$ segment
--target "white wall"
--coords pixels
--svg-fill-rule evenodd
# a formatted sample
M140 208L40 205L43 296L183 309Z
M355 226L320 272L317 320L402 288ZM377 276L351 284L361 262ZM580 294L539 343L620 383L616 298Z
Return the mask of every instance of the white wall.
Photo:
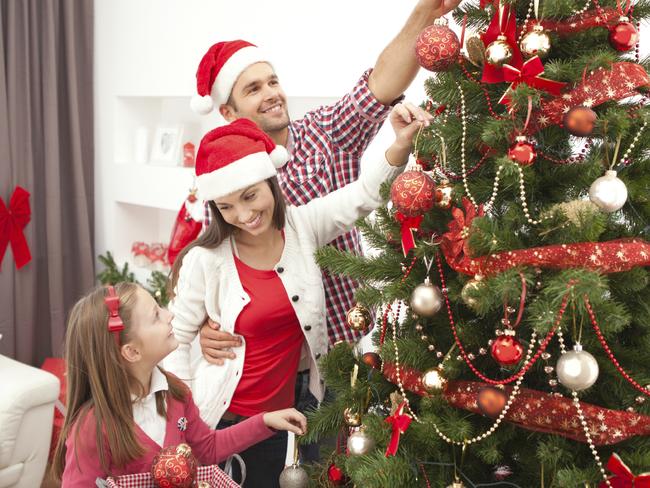
M216 41L242 38L261 46L270 54L287 95L297 97L339 97L350 89L364 70L372 65L383 48L397 34L417 0L347 0L311 1L283 0L277 1L243 0L239 2L219 0L95 0L96 207L96 254L115 248L116 237L136 234L132 218L130 223L124 221L112 200L113 190L120 182L113 169L116 96L191 96L195 91L195 73L198 62L207 48ZM391 140L391 133L387 124L367 153L367 157L376 157ZM407 94L409 99L419 102L424 98L423 82L427 75L423 71Z

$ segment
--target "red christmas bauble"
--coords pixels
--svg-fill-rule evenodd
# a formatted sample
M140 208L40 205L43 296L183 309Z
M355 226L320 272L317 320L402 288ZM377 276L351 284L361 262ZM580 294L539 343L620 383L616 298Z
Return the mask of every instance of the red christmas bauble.
M348 479L340 468L334 464L331 464L328 469L328 478L330 483L336 486L341 486L345 485L348 481Z
M519 362L523 356L523 348L521 344L514 336L504 335L494 340L491 347L491 355L498 363L504 366L507 366L515 364Z
M634 48L634 47L639 41L639 33L635 26L625 17L622 17L616 25L610 28L609 35L609 41L611 46L615 49L622 52L628 51Z
M578 137L586 137L592 134L597 118L597 114L591 108L583 106L575 106L565 114L563 118L563 127L571 134Z
M432 71L443 71L449 68L457 60L460 53L460 42L457 36L447 25L446 19L440 19L435 20L434 24L427 27L421 32L416 41L416 56L420 65L426 69Z
M477 396L477 404L480 410L486 415L490 417L497 417L501 412L505 406L507 399L505 392L497 387L488 386L480 389Z
M522 166L529 166L535 162L537 155L536 150L533 144L528 141L524 136L519 136L514 144L508 149L508 158Z
M152 477L156 486L162 488L192 488L197 475L197 461L190 448L187 444L180 444L177 446L172 446L164 448L154 457L151 472Z
M403 173L395 179L391 187L391 200L395 208L404 215L410 217L418 216L423 214L432 208L435 202L435 184L432 178L422 171L411 170Z
M382 361L378 353L372 352L367 352L363 354L362 359L365 364L375 369L380 369L381 367Z

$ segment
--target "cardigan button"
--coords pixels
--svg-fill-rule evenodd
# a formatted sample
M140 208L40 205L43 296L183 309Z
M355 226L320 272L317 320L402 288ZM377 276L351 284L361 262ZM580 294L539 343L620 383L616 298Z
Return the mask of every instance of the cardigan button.
M284 269L283 267L278 267L277 270L278 273L283 273Z
M315 355L315 357L317 360L320 359L321 355L322 354L318 353Z
M295 296L291 296L293 297L291 298L293 302L297 302L299 300L299 296L297 295L293 295Z
M305 327L304 325L304 330L306 331L310 331L312 327L310 325L306 325Z

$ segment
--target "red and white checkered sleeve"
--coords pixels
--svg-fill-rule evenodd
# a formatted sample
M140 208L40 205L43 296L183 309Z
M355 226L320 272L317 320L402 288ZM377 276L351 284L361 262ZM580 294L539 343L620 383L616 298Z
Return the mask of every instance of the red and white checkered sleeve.
M368 69L362 76L351 91L334 104L321 107L306 114L302 121L298 121L301 127L296 127L297 132L309 132L312 125L329 134L332 145L340 150L360 157L374 137L391 111L391 107L378 101L368 87L368 79L372 70ZM306 139L309 134L304 134Z

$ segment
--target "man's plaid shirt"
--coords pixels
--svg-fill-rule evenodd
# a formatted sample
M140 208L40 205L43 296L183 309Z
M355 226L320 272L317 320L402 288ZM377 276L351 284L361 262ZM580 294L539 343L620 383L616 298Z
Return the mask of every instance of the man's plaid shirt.
M290 123L287 146L290 156L289 162L278 171L278 180L288 203L297 207L340 188L359 177L361 156L380 128L392 107L381 104L370 91L367 82L371 70L367 70L349 94L331 106L323 106L306 114L303 118ZM354 304L354 292L359 284L346 276L333 276L323 272L327 314L327 329L331 345L341 340L351 342L360 338L361 334L350 329L346 324L346 313ZM354 229L330 243L337 249L362 254L359 231ZM210 218L206 205L206 226Z

